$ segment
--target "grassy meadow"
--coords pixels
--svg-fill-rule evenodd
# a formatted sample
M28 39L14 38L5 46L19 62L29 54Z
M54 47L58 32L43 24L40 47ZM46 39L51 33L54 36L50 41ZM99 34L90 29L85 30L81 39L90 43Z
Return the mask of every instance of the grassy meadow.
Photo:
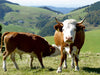
M86 36L84 45L82 49L81 48L79 63L80 71L78 72L74 71L74 69L71 69L71 60L68 56L67 65L68 63L68 68L66 69L64 69L63 68L62 73L57 74L56 71L60 63L60 54L59 56L51 57L47 57L43 58L43 64L44 62L45 69L41 69L41 67L39 62L37 58L34 58L33 65L34 65L32 70L31 68L30 70L29 64L30 58L29 60L29 55L25 54L24 53L22 60L18 57L20 56L16 54L16 61L20 69L18 70L16 70L12 62L9 58L8 56L7 63L7 70L9 71L5 72L3 71L2 66L2 54L0 54L0 75L100 75L100 30L93 30L95 31L90 31L86 32ZM51 44L53 44L54 43L53 36L48 36L44 38Z

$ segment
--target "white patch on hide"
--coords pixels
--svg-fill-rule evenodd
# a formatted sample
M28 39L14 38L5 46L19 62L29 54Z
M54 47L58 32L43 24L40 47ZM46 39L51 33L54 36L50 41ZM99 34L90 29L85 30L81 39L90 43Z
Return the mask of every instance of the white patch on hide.
M69 54L69 57L71 57L71 54L68 52L70 52L70 47L65 47L65 52L66 50L67 54Z
M66 38L72 37L72 42L74 42L76 31L75 32L76 26L76 22L77 24L76 20L72 19L68 19L70 20L66 20L63 22L63 26L64 25L62 29L63 29L64 38L64 42L65 42L69 39Z
M56 56L61 54L60 49L61 51L61 46L56 46L55 44L51 45L56 49L54 53L49 56Z
M79 48L78 50L76 46L73 46L72 54L78 55L78 54Z

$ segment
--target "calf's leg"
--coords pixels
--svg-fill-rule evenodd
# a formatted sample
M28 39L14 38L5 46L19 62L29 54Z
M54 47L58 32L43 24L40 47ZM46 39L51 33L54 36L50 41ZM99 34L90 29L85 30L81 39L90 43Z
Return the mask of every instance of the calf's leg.
M37 56L42 68L45 68L43 64L42 58L41 54L38 54Z
M7 71L6 66L6 58L9 56L9 52L5 51L3 54L3 67L4 71Z
M20 69L19 68L15 60L15 53L13 53L15 52L11 53L10 57L13 62L14 65L16 69Z
M31 57L30 55L30 64L31 70L33 67L33 63L32 65L33 59L32 55Z

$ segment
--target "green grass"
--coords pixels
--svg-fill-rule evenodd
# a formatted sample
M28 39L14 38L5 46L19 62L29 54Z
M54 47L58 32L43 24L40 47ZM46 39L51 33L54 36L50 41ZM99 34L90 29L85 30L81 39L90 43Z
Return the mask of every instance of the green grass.
M45 66L45 69L41 69L40 63L39 62L37 58L34 59L33 64L34 65L32 70L31 68L30 70L29 63L29 55L25 54L24 56L23 54L23 58L24 59L20 60L18 55L16 55L16 61L18 64L20 69L18 70L16 70L12 62L8 57L7 62L7 67L8 71L6 72L3 71L2 66L2 54L0 54L0 69L1 67L0 71L0 75L100 75L100 30L93 30L95 31L90 31L86 32L86 37L84 45L82 49L79 58L80 56L79 63L80 71L78 72L74 71L74 69L71 69L71 60L68 56L67 65L68 63L68 67L67 69L63 69L62 72L62 73L57 74L56 71L60 63L60 55L55 57L47 57L43 58L43 62ZM50 44L53 44L54 43L53 36L48 37L50 36L44 38L48 41L49 41Z
M82 49L82 52L89 52L96 53L100 53L100 30L92 30L94 31L90 31L86 32L86 36L84 37L86 37L84 45Z
M70 66L71 62L71 60L69 57L67 61L68 67L67 69L63 69L62 72L62 73L57 74L56 71L60 63L60 55L55 57L47 57L43 58L43 62L45 66L45 69L41 69L41 67L39 62L36 57L33 62L33 66L34 64L33 69L30 69L29 64L29 56L27 55L23 55L23 59L21 60L20 60L18 55L16 55L16 60L18 64L20 69L18 70L16 70L12 62L8 57L7 62L7 70L9 71L5 72L3 71L2 66L2 61L0 61L0 69L1 67L0 71L0 75L99 75L100 73L100 63L99 65L100 59L99 61L100 57L100 52L99 54L85 53L81 53L80 56L79 67L80 65L80 71L78 72L74 71L74 69L71 69L71 64ZM2 60L2 57L0 53L0 60Z
M32 32L30 28L22 27L23 26L13 25L11 24L7 26L3 25L2 26L3 30L2 28L2 33L9 31L10 32L14 31L19 32Z

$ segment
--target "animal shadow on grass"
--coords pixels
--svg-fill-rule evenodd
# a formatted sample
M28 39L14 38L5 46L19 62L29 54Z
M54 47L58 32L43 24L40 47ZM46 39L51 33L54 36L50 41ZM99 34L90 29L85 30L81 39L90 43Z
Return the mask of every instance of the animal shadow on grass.
M83 67L83 71L84 70L90 73L90 72L94 72L100 74L100 68L95 68Z
M46 67L42 69L41 67L33 67L32 69L34 70L35 69L34 73L36 73L44 71L50 71L48 72L52 71L57 70L50 67Z

